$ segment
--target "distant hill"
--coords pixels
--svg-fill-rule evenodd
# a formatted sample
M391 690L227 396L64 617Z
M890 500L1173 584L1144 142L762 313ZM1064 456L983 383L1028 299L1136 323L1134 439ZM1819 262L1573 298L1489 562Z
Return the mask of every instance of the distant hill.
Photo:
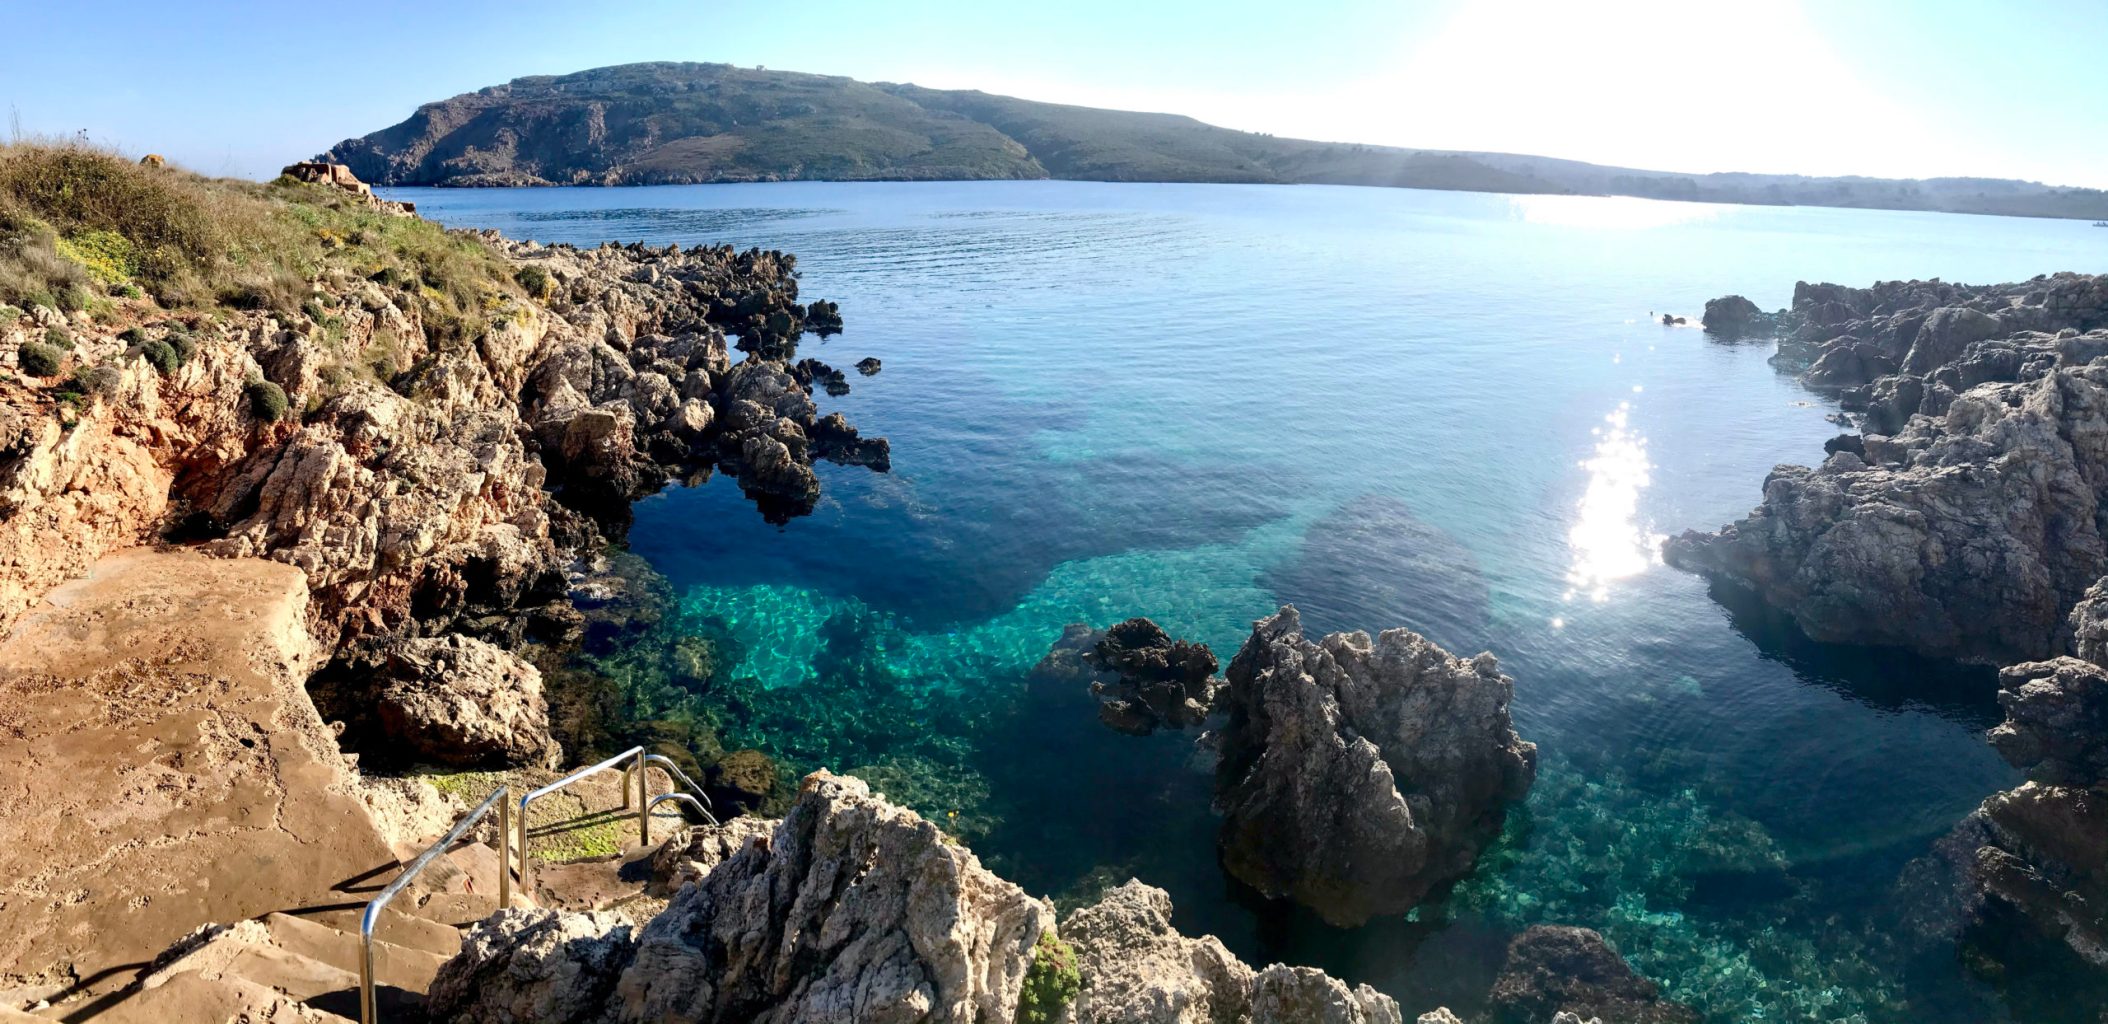
M620 185L792 180L927 180L1052 178L1073 180L1341 184L1519 193L1600 194L1717 202L1852 207L2108 219L2108 192L1997 179L1955 178L1912 180L1729 173L1697 175L1604 166L1547 157L1303 141L1215 127L1185 116L1043 103L980 93L702 63L645 63L526 78L424 105L401 124L338 145L323 157L346 163L365 181L387 185Z

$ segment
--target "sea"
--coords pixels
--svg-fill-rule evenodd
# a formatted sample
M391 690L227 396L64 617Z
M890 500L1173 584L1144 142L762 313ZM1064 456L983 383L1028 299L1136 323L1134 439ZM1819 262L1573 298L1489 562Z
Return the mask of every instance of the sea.
M1705 300L1736 292L1771 310L1788 305L1795 281L2011 281L2062 270L2108 271L2108 232L2079 221L1357 187L1039 182L789 183L623 188L383 190L443 223L553 243L729 244L794 252L803 297L838 301L847 328L800 351L842 369L874 356L883 368L818 403L892 443L890 472L824 465L820 506L782 526L764 521L728 478L666 490L638 503L627 545L670 581L684 621L706 624L727 672L809 710L741 724L725 742L768 750L790 771L852 771L963 837L990 867L1067 908L1133 876L1170 892L1182 931L1217 935L1248 962L1310 964L1394 994L1408 1011L1480 1009L1510 937L1538 922L1597 928L1644 974L1715 1021L2089 1021L2107 998L2050 950L1999 959L1953 928L1953 880L1934 844L1987 796L2021 781L1983 739L2000 718L1993 671L1814 641L1750 597L1662 565L1663 536L1716 528L1748 512L1775 464L1819 461L1837 405L1770 365L1771 342L1722 342L1696 327ZM1514 681L1514 724L1541 752L1538 782L1472 876L1412 914L1342 930L1241 888L1216 863L1209 754L1192 733L1123 736L1099 724L1087 693L1044 695L1025 681L1066 626L1145 617L1230 659L1257 618L1294 603L1309 632L1410 627L1462 655L1490 649Z

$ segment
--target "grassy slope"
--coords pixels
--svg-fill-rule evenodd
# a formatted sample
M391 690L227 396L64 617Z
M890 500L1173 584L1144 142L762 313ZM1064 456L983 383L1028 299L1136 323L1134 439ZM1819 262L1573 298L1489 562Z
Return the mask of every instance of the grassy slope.
M1219 128L1182 116L1049 104L990 95L713 64L652 63L524 79L424 106L403 124L340 144L332 153L367 180L385 184L621 184L767 180L1058 178L1091 180L1353 184L1508 192L1610 194L1722 202L1932 210L2090 219L2108 217L2108 192L1987 179L1896 180L1748 174L1685 175L1512 154L1438 152L1286 139Z

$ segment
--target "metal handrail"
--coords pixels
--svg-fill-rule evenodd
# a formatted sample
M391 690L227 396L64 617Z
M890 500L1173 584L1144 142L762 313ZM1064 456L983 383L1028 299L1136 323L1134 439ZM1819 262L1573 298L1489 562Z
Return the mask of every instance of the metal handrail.
M653 797L647 807L654 807L663 802L670 800L681 801L691 806L711 824L716 825L720 824L704 803L695 796L685 792L675 791Z
M668 772L670 780L676 780L687 788L693 799L688 801L713 826L721 824L712 811L713 804L706 791L691 778L669 757L654 753L645 755L644 761L647 772L650 765L657 764ZM629 774L635 767L625 767L625 787Z
M626 761L633 762L623 770L622 791L625 811L631 806L629 782L631 768L635 769L638 780L637 806L639 815L641 841L649 842L649 803L644 769L646 754L642 745L624 751L594 765L581 769L527 794L518 801L517 818L519 874L520 886L523 892L531 892L530 883L531 861L528 848L528 808L533 801L558 791L584 778L600 772L610 770Z
M458 842L496 804L499 810L498 826L501 852L500 909L509 904L508 872L503 862L509 858L503 856L508 826L507 787L500 786L458 822L449 833L424 851L407 866L400 875L367 904L360 924L360 992L362 1024L377 1024L373 960L373 935L381 913L388 903L433 860Z

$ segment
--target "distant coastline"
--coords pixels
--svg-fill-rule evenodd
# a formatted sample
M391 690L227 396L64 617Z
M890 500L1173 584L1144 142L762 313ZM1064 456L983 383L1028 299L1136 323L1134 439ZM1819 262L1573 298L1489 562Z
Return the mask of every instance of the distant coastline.
M714 64L645 63L526 78L424 105L400 124L340 143L321 157L346 164L363 180L379 185L438 187L699 184L781 181L943 181L1040 179L1167 183L1328 184L1521 194L1591 195L1772 206L1804 206L1983 214L2092 221L2108 219L2108 191L1990 178L1884 179L1741 173L1683 174L1520 154L1431 150L1298 140L1216 127L1188 117L1044 103L982 93Z

